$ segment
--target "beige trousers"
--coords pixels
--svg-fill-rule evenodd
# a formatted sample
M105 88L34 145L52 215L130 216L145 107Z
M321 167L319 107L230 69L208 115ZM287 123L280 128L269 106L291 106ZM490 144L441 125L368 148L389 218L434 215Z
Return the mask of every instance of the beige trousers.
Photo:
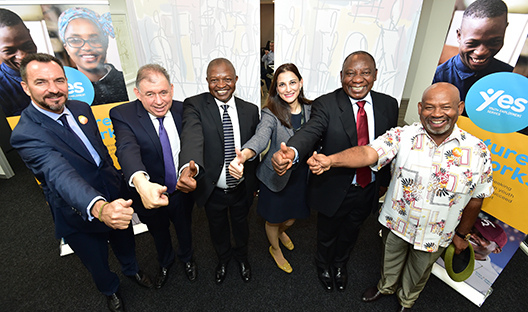
M443 252L445 248L440 247L438 251L432 253L415 250L412 245L398 237L385 227L382 233L383 244L381 274L381 278L377 286L379 291L384 294L391 294L396 293L401 306L409 308L414 304L430 276L433 265Z

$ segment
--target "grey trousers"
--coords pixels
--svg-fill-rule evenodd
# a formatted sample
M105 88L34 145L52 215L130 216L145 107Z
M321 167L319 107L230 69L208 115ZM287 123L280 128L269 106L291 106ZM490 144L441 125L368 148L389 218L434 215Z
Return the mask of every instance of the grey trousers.
M381 272L381 278L377 286L378 290L383 294L392 294L396 293L401 306L409 308L415 303L429 278L433 265L446 248L441 247L435 252L430 253L414 249L412 245L398 237L386 228L383 228L382 234L383 244Z

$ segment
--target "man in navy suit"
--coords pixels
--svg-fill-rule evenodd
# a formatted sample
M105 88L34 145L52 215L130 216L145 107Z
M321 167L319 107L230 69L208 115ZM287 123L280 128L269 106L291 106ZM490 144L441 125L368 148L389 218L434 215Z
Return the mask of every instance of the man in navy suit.
M309 122L273 155L273 164L276 171L281 175L290 168L297 154L301 160L314 151L312 147L319 141L321 145L321 154L332 154L358 145L358 115L362 109L366 114L368 140L372 141L387 130L397 125L398 113L398 103L394 98L371 90L377 77L377 70L374 58L366 51L357 51L350 54L344 61L341 73L342 88L318 98L312 103L312 114ZM315 259L319 279L326 290L331 292L335 287L340 291L344 291L348 282L347 264L351 250L355 244L361 226L370 213L378 209L378 199L386 190L390 180L390 173L388 169L374 174L369 169L367 173L370 183L360 183L355 169L334 168L323 175L310 175L307 201L310 208L318 211L317 230L317 251Z
M248 259L248 246L249 228L247 217L256 190L258 186L255 171L258 160L246 162L244 176L238 185L230 186L227 168L235 155L225 157L224 138L232 136L233 146L239 148L254 135L259 119L259 115L257 106L233 96L238 78L231 62L224 58L217 58L210 62L207 69L207 80L210 91L185 99L184 104L183 131L182 136L182 150L180 154L180 177L177 188L187 193L192 191L198 207L204 207L209 223L211 238L219 260L215 273L215 280L218 285L225 280L229 260L233 257L238 261L241 277L246 283L251 280L251 271ZM233 130L224 131L223 120L229 119ZM231 246L231 231L236 245Z
M190 281L194 281L198 275L193 257L191 226L192 209L194 204L192 195L175 191L176 178L170 181L171 177L175 178L180 148L180 137L182 126L183 103L173 100L173 86L166 70L158 64L146 64L139 69L134 90L137 100L113 108L110 112L116 138L117 156L127 183L133 190L134 208L141 221L147 225L152 236L157 250L160 269L154 283L156 288L161 288L167 280L169 270L175 259L169 228L172 220L180 243L176 254L183 263L187 277ZM164 147L163 138L165 132L169 144Z
M86 103L68 100L68 84L61 62L56 58L47 54L37 53L25 57L21 64L22 87L31 98L31 103L23 112L19 122L12 134L11 143L40 182L54 219L57 239L63 237L90 272L99 291L107 296L107 303L111 311L124 311L124 306L118 291L119 277L108 268L108 241L121 265L123 274L132 278L141 285L150 288L152 284L149 277L139 270L135 252L135 242L130 222L134 211L131 207L132 200L122 200L123 182L122 175L116 170L106 148L103 143L94 117L90 108Z

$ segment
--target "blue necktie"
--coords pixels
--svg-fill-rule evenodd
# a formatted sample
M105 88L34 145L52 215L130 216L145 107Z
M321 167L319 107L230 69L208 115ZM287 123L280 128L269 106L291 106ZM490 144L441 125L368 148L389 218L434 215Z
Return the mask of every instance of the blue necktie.
M60 116L59 119L62 123L64 127L65 128L74 135L74 136L87 153L93 158L93 157L84 143L74 130L71 128L67 120L67 114L65 113Z
M159 122L159 137L162 148L165 172L165 184L169 193L172 193L175 189L177 181L175 166L169 139L165 128L163 124L164 117L160 118L157 118Z
M227 110L230 105L222 105L223 110L224 109L222 122L223 126L224 140L224 148L226 175L226 182L228 189L236 186L238 182L237 179L230 175L229 170L229 165L231 161L235 158L236 154L235 149L233 128L232 123Z

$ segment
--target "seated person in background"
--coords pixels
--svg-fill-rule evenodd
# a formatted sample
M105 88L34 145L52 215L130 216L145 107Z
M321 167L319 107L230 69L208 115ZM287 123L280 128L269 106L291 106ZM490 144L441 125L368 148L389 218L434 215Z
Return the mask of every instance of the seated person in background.
M108 36L115 38L114 30L111 22L110 13L106 13L101 16L97 13L87 8L70 8L61 14L58 21L59 35L64 44L65 50L76 65L78 70L87 76L92 83L95 91L95 96L92 105L103 104L128 101L128 96L124 79L122 72L117 70L111 63L105 63L106 59L109 40Z
M288 63L282 65L275 71L265 108L262 109L262 118L253 137L243 145L241 151L236 151L237 157L231 161L229 168L231 175L238 179L242 178L245 161L254 159L267 148L271 139L270 148L257 170L257 177L260 181L260 189L257 212L266 219L265 229L270 244L269 251L279 268L288 273L292 273L292 267L284 257L279 245L279 239L287 249L292 250L294 246L291 240L285 232L298 218L309 218L310 211L306 203L306 192L308 172L308 167L305 161L300 162L298 169L289 171L281 177L275 173L271 161L273 154L280 149L281 142L285 142L309 120L311 111L311 102L304 97L303 90L303 80L295 64Z
M270 90L271 81L273 74L273 69L269 68L271 67L269 66L274 64L274 41L269 41L264 49L264 54L261 59L262 64L261 73L261 78L265 81L268 91Z
M30 98L24 91L21 85L22 80L19 70L21 61L25 55L37 52L37 48L30 35L29 31L19 16L16 13L0 7L0 104L4 112L6 117L17 116L30 104Z
M477 0L468 6L463 15L461 27L457 31L457 37L459 44L459 54L454 56L444 63L437 67L433 82L448 82L456 86L459 90L461 100L464 101L468 91L473 84L481 78L487 75L497 72L513 72L513 67L505 63L494 58L503 46L506 28L508 24L507 19L508 8L504 2L500 0ZM465 109L462 116L467 116Z

